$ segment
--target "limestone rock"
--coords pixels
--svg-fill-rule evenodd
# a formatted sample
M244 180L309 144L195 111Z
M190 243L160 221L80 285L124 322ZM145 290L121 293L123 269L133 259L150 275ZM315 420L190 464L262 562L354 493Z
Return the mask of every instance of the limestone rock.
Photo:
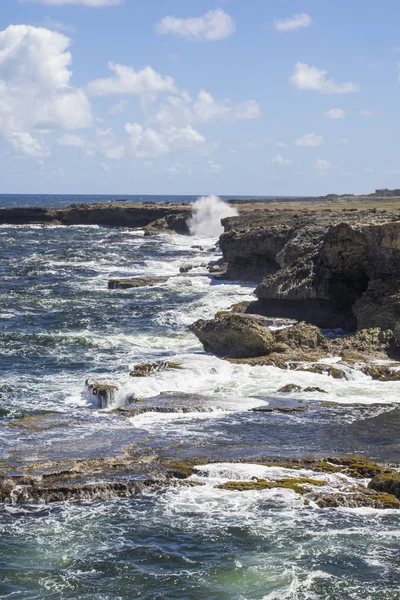
M236 358L262 356L271 352L274 344L274 337L270 329L265 326L262 319L247 315L225 313L211 320L199 320L192 324L189 328L198 338L203 345L206 351L211 352L219 356L231 357Z

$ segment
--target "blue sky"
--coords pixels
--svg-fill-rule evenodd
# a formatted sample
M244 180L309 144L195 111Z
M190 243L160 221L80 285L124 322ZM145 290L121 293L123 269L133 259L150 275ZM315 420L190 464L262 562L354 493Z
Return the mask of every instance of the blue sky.
M207 194L278 195L316 195L328 193L368 193L379 187L400 187L399 119L400 7L399 0L373 1L267 0L2 0L0 19L0 191L8 193Z

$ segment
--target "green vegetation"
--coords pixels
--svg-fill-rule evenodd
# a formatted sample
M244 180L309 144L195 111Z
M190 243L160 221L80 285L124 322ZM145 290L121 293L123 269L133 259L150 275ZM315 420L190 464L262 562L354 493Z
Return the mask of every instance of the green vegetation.
M325 481L307 478L286 478L271 482L265 480L243 481L231 481L218 485L216 488L233 491L240 491L259 490L280 488L289 489L297 493L303 494L309 491L309 489L303 486L309 485L318 486L322 486L327 485Z

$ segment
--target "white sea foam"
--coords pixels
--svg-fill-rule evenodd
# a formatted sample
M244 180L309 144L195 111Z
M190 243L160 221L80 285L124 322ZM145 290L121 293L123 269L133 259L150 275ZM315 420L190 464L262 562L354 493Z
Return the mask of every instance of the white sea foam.
M200 197L193 205L192 215L188 221L188 224L191 235L202 237L217 237L223 232L223 228L221 224L221 219L232 216L236 216L238 213L236 209L224 202L218 196L213 195Z

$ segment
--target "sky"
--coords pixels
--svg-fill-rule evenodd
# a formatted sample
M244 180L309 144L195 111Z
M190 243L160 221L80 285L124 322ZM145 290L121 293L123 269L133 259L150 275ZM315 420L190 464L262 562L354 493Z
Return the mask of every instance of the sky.
M321 195L329 193L369 193L378 188L400 188L400 4L398 0L336 0L332 2L316 0L0 0L0 193L69 194L141 194L298 195Z

